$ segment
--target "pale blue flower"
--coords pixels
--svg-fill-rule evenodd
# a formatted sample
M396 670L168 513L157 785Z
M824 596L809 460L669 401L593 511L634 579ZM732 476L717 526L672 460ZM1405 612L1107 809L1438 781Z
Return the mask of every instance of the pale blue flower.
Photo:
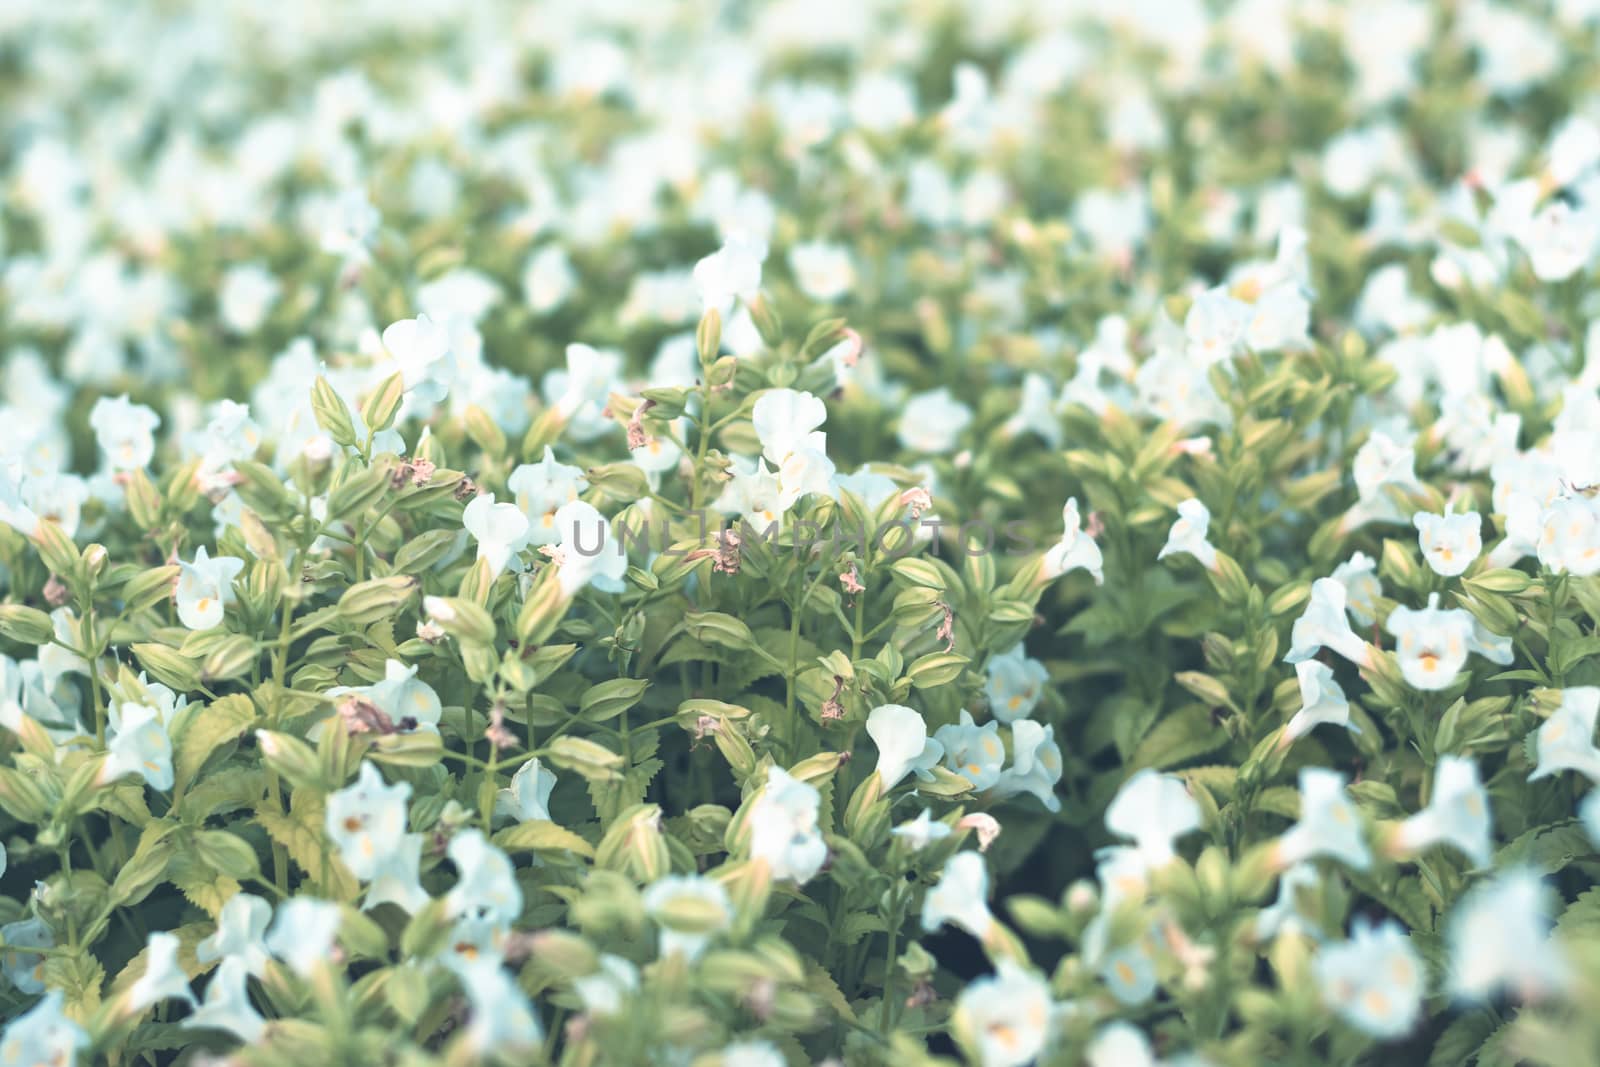
M971 782L975 791L982 792L994 786L999 780L1005 757L1005 749L999 733L1000 723L992 719L981 726L976 725L970 713L962 708L959 723L940 726L935 732L935 739L943 746L945 765Z
M469 1018L464 1035L467 1047L477 1055L526 1054L542 1044L544 1031L529 999L496 960L477 960L458 965L457 972L469 1004Z
M1062 776L1063 766L1059 747L1054 739L1054 727L1023 719L1011 724L1013 765L1003 772L993 791L998 798L1027 793L1036 798L1051 812L1060 811L1060 801L1053 791Z
M1298 663L1312 658L1321 648L1327 648L1361 666L1372 666L1372 647L1355 634L1346 615L1346 590L1343 584L1331 578L1322 578L1313 583L1310 599L1303 613L1294 623L1291 634L1291 647L1283 658L1287 663Z
M1313 964L1323 1001L1348 1023L1369 1036L1390 1040L1401 1038L1413 1029L1421 1013L1421 1000L1426 991L1423 965L1404 930L1391 920L1375 928L1358 919L1349 941L1323 946Z
M465 508L462 518L463 526L478 544L478 559L489 562L491 577L498 577L518 553L528 545L530 525L528 517L518 506L509 502L497 503L494 493L480 493Z
M0 1063L23 1065L48 1065L52 1067L74 1067L80 1049L90 1046L90 1037L78 1024L66 1016L63 1009L64 999L61 990L52 990L28 1011L12 1020L0 1034Z
M1069 497L1063 508L1063 533L1061 539L1045 553L1042 559L1042 576L1049 581L1075 569L1083 569L1091 575L1097 585L1104 583L1103 558L1100 548L1089 533L1083 530L1077 500Z
M1050 675L1043 663L1028 656L1020 642L1003 653L992 655L987 663L985 689L991 712L995 718L1004 723L1010 723L1027 717L1038 704Z

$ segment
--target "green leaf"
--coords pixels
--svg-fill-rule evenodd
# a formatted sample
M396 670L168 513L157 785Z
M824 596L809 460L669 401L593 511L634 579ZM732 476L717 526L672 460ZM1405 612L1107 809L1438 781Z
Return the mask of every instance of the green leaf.
M290 812L281 813L268 809L258 809L254 818L276 843L284 847L293 861L333 898L343 901L352 900L360 892L357 881L337 858L331 844L326 842L323 831L323 801L317 794L298 788L292 793Z
M256 721L256 710L252 701L244 695L228 695L204 707L198 707L183 716L181 731L177 739L174 762L176 791L180 793L186 790L209 758L245 732Z
M595 856L594 847L586 840L575 833L549 820L528 820L496 833L493 839L494 844L505 851L570 852L589 859Z
M1148 767L1159 769L1169 768L1215 751L1228 743L1229 736L1215 724L1209 711L1203 707L1192 705L1180 709L1157 722L1139 744L1129 762L1129 771Z

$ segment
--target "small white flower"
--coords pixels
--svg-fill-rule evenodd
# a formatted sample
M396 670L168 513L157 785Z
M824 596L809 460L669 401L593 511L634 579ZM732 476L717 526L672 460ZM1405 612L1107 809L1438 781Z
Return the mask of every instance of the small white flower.
M1466 570L1482 551L1481 518L1477 512L1470 512L1438 516L1419 511L1413 517L1424 557L1432 570L1439 575L1450 577L1459 575Z
M798 884L806 882L820 870L827 856L827 848L817 824L820 795L814 787L791 776L780 767L768 767L767 782L749 811L751 858L767 862L776 880L792 880Z
M898 426L898 434L901 445L908 451L929 455L943 455L955 450L961 434L971 422L973 417L971 409L953 398L948 388L941 387L912 396L904 404Z
M306 977L329 960L342 920L339 905L309 897L294 897L279 904L272 926L265 939L266 948L298 975Z
M1044 554L1042 573L1047 582L1071 570L1080 568L1088 572L1097 584L1103 584L1103 561L1100 549L1089 533L1083 530L1076 499L1069 498L1063 508L1064 531L1061 540Z
M1528 780L1535 780L1569 770L1579 771L1595 783L1600 783L1600 751L1593 742L1597 715L1600 711L1600 687L1581 686L1562 689L1559 707L1537 730L1537 765Z
M1179 517L1172 526L1165 544L1158 554L1158 560L1176 554L1190 554L1210 571L1217 568L1217 551L1207 540L1210 512L1199 499L1189 498L1178 505Z
M909 773L914 773L921 781L933 780L932 770L944 755L943 745L938 741L927 737L926 724L921 714L903 705L889 704L877 707L868 716L865 729L880 752L876 771L885 792L889 791Z
M1461 851L1480 868L1490 864L1492 843L1488 795L1480 781L1476 762L1470 758L1445 755L1440 757L1436 767L1432 794L1425 809L1402 822L1396 834L1396 843L1406 851L1414 853L1436 844L1449 844Z
M1277 867L1287 868L1315 856L1330 856L1357 870L1364 870L1370 865L1370 854L1363 837L1361 819L1345 793L1345 777L1337 772L1321 767L1305 767L1300 772L1300 821L1276 842L1273 851Z
M1318 725L1329 724L1344 726L1352 730L1358 729L1349 721L1350 710L1347 698L1335 679L1331 668L1315 660L1303 660L1295 665L1302 702L1302 706L1291 718L1284 729L1283 738L1286 743L1294 741L1308 733Z
M1296 664L1312 658L1324 646L1360 666L1371 666L1373 649L1352 630L1346 614L1346 591L1344 585L1332 578L1322 578L1313 583L1310 599L1303 613L1294 623L1291 634L1291 647L1284 657L1285 662Z
M1180 778L1160 774L1147 768L1136 773L1124 783L1106 810L1105 824L1113 834L1134 840L1139 855L1149 869L1163 866L1174 858L1176 840L1201 826L1201 810Z
M498 790L495 805L495 815L508 817L520 822L530 820L551 820L548 805L551 794L557 782L557 777L536 758L523 763L513 776L509 786Z
M983 1067L1018 1067L1033 1062L1045 1049L1054 1007L1048 983L1036 973L1010 960L1001 960L996 975L972 981L957 998L951 1022L965 1045L976 1052L976 1062Z
M180 573L174 596L180 621L191 630L202 631L213 629L223 621L225 606L237 599L232 584L244 567L243 559L230 556L209 557L204 545L197 547L193 563L179 561Z
M736 300L752 302L761 286L762 266L768 251L766 242L741 233L730 236L718 250L698 261L693 272L693 278L705 309L716 309L726 318L732 310Z
M946 838L952 833L950 826L943 822L933 820L929 809L924 808L916 818L893 828L892 834L905 840L913 851L919 851L932 842Z
M497 577L505 570L511 559L529 543L529 518L515 503L497 503L493 493L480 493L464 509L462 520L464 527L478 542L478 558L489 561L492 576Z
M129 1010L136 1014L164 999L179 999L194 1007L195 999L189 987L189 979L177 961L181 943L175 934L158 932L150 934L147 942L144 971L129 989Z
M947 923L961 928L981 940L987 937L996 922L987 904L988 874L984 861L978 853L963 851L951 856L946 862L939 882L925 894L921 922L925 931L932 932Z
M162 420L154 411L146 406L133 403L124 395L116 398L104 397L97 400L89 415L89 422L105 460L111 469L119 471L139 470L147 466L153 457L155 445L153 433Z

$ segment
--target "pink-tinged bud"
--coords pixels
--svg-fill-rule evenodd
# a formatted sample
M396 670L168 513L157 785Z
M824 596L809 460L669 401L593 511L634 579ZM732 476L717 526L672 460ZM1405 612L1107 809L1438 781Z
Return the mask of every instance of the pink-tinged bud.
M977 837L980 852L985 852L1000 834L1002 829L1001 824L992 816L986 813L978 812L963 816L956 825L961 829L974 831Z

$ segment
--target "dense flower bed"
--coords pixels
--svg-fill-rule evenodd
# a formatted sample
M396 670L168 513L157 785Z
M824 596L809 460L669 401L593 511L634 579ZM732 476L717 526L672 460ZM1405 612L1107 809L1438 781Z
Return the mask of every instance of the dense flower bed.
M1600 247L1600 5L1588 0L897 2L64 4L20 1L0 9L0 386L0 1063L9 1064L870 1064L1574 1064L1598 1063L1600 748L1600 346L1591 289Z

